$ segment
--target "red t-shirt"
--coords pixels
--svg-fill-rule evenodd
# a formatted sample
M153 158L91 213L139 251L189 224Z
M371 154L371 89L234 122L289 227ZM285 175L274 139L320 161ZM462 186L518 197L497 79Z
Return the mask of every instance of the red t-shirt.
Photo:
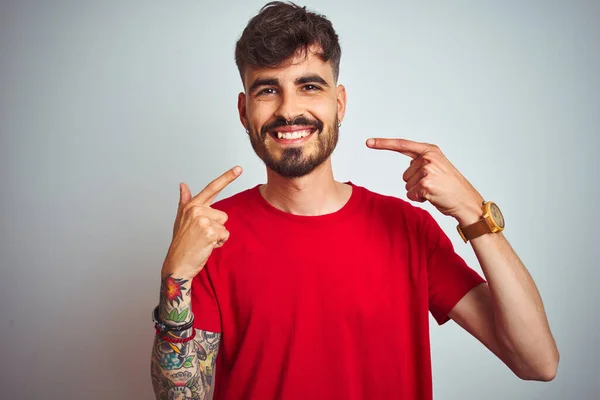
M276 209L263 198L257 186L216 203L213 207L228 213L226 226L232 235L224 247L215 250L192 286L192 307L195 317L195 328L222 333L216 368L214 400L339 399L349 400L432 399L432 389L429 328L429 311L440 325L448 320L447 314L467 292L484 280L456 254L450 241L429 213L400 199L375 193L349 182L353 187L351 198L338 212L320 216L297 216Z

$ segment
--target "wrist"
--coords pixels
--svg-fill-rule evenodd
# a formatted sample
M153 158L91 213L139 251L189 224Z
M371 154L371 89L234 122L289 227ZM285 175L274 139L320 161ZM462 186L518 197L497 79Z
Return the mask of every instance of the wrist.
M475 223L481 219L483 215L483 211L482 209L484 202L483 198L482 198L475 201L465 204L455 216L454 216L458 223L463 228Z
M176 326L184 324L192 318L191 311L191 279L181 278L170 273L166 273L161 281L160 295L159 302L157 309L157 318L170 325Z
M194 317L192 312L190 308L186 308L182 310L175 308L171 309L170 312L166 312L162 307L162 305L159 305L156 317L157 317L155 322L159 322L160 324L165 326L169 328L180 330L180 328L185 327L187 329L186 325L192 325Z
M161 311L160 310L161 306L160 304L153 310L152 319L158 332L164 333L168 331L183 332L193 327L194 321L194 317L190 310L191 309L186 309L181 314L177 314L178 310L177 309L173 309L170 316L166 318L160 315ZM182 317L178 320L178 315ZM175 313L175 319L172 318Z
M194 278L194 276L189 276L185 274L176 271L172 272L169 270L162 270L161 273L161 282L165 282L170 279L180 282L182 282L188 286L191 286L191 284Z
M187 269L179 266L173 266L175 265L164 263L161 271L161 282L166 282L164 281L170 278L180 280L187 282L191 282L194 277L187 274L183 272Z
M190 320L192 314L191 299L188 295L187 298L181 299L178 303L172 304L161 295L161 297L158 306L158 317L165 322L174 325L180 325Z
M188 272L196 270L188 266L175 261L165 260L162 266L161 273L161 282L170 277L177 279L182 279L187 282L191 282L195 276Z

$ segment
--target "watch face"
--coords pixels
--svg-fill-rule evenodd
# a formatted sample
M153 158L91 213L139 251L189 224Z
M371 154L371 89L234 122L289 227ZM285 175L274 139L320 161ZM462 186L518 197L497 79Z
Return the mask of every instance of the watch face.
M493 203L490 205L490 209L491 215L493 219L499 227L503 229L504 228L505 222L502 214L499 208L496 204Z

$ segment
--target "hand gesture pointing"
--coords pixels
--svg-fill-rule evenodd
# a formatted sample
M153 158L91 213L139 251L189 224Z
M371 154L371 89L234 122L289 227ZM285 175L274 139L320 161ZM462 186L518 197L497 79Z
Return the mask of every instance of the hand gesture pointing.
M428 201L444 214L454 217L460 222L467 223L480 217L483 198L462 174L454 167L437 146L403 139L388 139L379 138L367 140L367 146L371 148L395 151L411 158L410 165L403 174L402 178L406 183L407 197L411 200L419 202Z
M219 193L242 173L241 167L235 167L226 172L206 186L202 191L192 198L190 191L186 184L180 184L180 200L173 230L173 238L163 266L162 274L163 278L169 274L191 280L202 270L214 248L221 247L229 237L229 233L224 225L228 218L226 213L209 207Z

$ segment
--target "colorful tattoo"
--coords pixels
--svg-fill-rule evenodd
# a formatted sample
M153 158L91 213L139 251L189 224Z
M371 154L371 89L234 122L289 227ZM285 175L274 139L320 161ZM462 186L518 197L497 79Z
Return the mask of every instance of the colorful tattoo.
M206 399L211 388L221 334L197 330L195 339L184 343L174 343L168 342L156 336L152 354L151 372L154 391L157 399ZM165 323L182 324L191 319L190 296L190 287L183 286L191 283L187 280L173 277L170 275L162 280L159 308L159 316ZM188 338L193 332L192 328L181 332L169 332L173 336L179 338Z
M209 392L212 383L220 338L220 334L202 331L197 331L196 339L185 343L169 343L157 337L153 348L152 367L152 378L154 390L158 399L205 399ZM186 332L183 337L189 336L192 332ZM214 347L214 350L208 351L204 349ZM211 343L207 342L206 338L211 338Z
M169 276L163 279L161 290L161 297L167 299L168 303L174 308L176 304L178 305L183 299L183 295L182 291L188 290L182 286L189 281L182 279L172 278L170 274Z

